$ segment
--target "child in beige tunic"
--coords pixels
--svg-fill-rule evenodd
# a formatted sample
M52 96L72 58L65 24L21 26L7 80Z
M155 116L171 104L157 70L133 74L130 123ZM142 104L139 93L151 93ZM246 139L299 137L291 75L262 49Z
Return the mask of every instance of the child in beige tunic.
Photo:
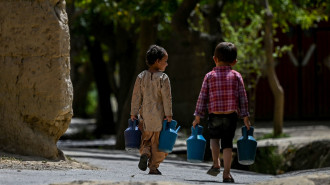
M163 72L167 66L168 55L165 49L157 45L153 45L148 49L146 60L149 69L141 72L136 79L132 96L131 109L131 119L134 120L139 116L140 121L139 126L142 132L140 153L141 155L138 167L144 171L149 167L149 174L154 174L161 175L161 173L158 169L160 163L164 160L168 153L158 151L159 137L164 117L169 123L172 119L172 102L170 82L169 77Z

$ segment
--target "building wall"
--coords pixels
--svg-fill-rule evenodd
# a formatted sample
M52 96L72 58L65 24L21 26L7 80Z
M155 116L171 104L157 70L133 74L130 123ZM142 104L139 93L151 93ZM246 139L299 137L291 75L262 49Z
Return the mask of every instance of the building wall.
M277 75L285 93L285 101L284 120L297 120L308 119L319 120L330 119L330 89L329 85L330 75L330 51L329 47L330 39L330 22L323 22L318 25L318 28L307 30L302 30L297 27L293 27L289 33L276 35L279 41L274 43L276 48L277 45L293 45L292 54L296 60L296 63L292 62L295 61L287 54L278 59L276 69ZM256 110L256 120L261 119L268 120L272 119L274 104L273 96L266 78L261 78L257 87ZM311 54L309 59L304 64L304 59L308 58L309 50Z

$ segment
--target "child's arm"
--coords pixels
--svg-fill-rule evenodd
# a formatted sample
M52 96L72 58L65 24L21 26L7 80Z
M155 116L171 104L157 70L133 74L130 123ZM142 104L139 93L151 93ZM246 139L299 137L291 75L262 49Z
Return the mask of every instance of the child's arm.
M131 115L131 120L133 121L138 119L137 116L138 115Z
M248 101L243 79L241 75L238 76L238 80L239 84L238 82L239 99L239 110L241 118L247 117L249 116L248 107Z
M249 117L247 116L245 117L244 118L244 123L247 128L247 130L249 130L251 125L250 120L249 122Z
M172 116L166 116L166 120L169 122L173 121L172 120Z
M172 121L172 114L173 116L172 109L172 102L171 87L169 78L166 74L162 74L164 75L163 82L161 89L162 98L164 109L165 115L168 122Z
M192 126L193 124L194 129L197 124L200 124L200 116L195 116L195 121L194 119Z
M138 76L135 82L135 83L132 95L131 108L131 120L136 120L137 118L138 113L139 115L139 111L142 101L142 95L140 83L141 82L141 78Z
M193 122L193 126L195 129L195 125L200 123L200 118L204 116L205 112L206 108L207 110L208 94L209 91L208 86L208 79L207 75L205 75L201 89L196 105L195 112L194 111L195 120Z
M251 124L249 120L248 103L248 101L243 79L240 75L239 77L239 99L240 105L239 103L240 109L240 113L243 118L245 126L247 127L247 131L248 129L249 131Z

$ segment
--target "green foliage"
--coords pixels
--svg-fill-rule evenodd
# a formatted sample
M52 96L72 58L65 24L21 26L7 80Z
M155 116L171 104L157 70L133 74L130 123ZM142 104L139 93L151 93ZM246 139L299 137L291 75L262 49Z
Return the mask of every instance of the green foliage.
M139 26L142 21L157 18L158 37L157 41L169 38L171 31L170 23L172 22L173 15L180 5L183 0L169 0L165 1L157 0L67 0L67 7L74 7L70 19L71 38L78 40L81 47L78 48L71 61L76 65L80 65L89 62L89 53L84 45L86 41L92 42L97 39L101 42L103 50L103 56L106 62L113 66L117 64L121 65L119 60L114 58L114 54L109 52L110 48L116 47L120 44L113 44L119 33L124 29L128 32L127 36L134 44L138 38ZM249 79L246 85L247 90L253 89L262 73L265 61L263 46L263 29L264 9L261 1L249 0L242 1L238 0L222 1L225 5L220 16L219 22L222 30L223 40L233 42L238 46L238 63L235 67L236 70L240 71L245 79ZM328 20L328 15L330 11L329 0L279 0L277 1L269 1L274 17L273 23L274 30L279 30L284 32L289 30L289 26L299 24L304 30L314 26L314 23L323 20ZM205 12L213 5L220 2L216 0L201 0L194 10L194 16L196 20L188 19L192 30L206 33L207 29L205 26ZM94 114L97 104L97 94L94 86L88 94L88 105L87 110L88 114ZM286 52L292 48L292 46L275 46L274 57L280 57ZM203 52L198 55L204 56ZM135 48L124 48L127 49L137 49Z
M115 27L119 26L125 27L127 30L132 29L139 29L136 26L140 21L146 19L150 19L153 17L159 17L160 26L159 27L160 31L165 28L167 24L171 22L172 15L178 6L181 1L173 0L164 1L158 0L124 0L120 1L110 0L78 0L73 2L78 11L82 11L84 15L80 16L82 25L91 21L89 18L95 15L99 15L99 19L100 17L104 23L114 23Z
M223 40L230 42L235 43L238 49L238 62L235 66L235 69L241 72L243 76L247 76L252 73L257 79L261 74L261 67L265 59L264 51L262 46L263 40L262 36L259 31L262 29L262 25L263 21L261 16L257 15L252 19L248 22L247 20L242 20L242 25L238 26L237 24L232 24L232 23L224 12L221 16L221 21L220 23L222 28ZM252 84L253 87L257 84Z
M262 45L264 10L262 1L257 2L252 0L242 1L238 1L232 0L227 3L225 7L220 21L224 36L224 40L231 40L238 44L239 43L240 49L247 50L251 49L253 51L247 51L239 54L239 57L245 57L256 58L260 62L256 62L252 65L262 67L262 63L265 59L258 59L262 55L264 54L262 50ZM288 0L281 0L277 1L269 1L273 16L273 20L274 36L277 28L281 28L282 32L288 32L290 25L299 25L304 29L308 29L314 25L314 23L323 20L328 21L329 7L325 1L303 0L298 1ZM291 50L293 46L276 46L274 53L274 57L281 57L286 52ZM242 69L247 69L243 65ZM256 70L258 74L260 70ZM251 72L255 74L255 70ZM255 40L254 42L250 40Z
M228 2L224 8L220 21L224 40L234 42L238 47L238 60L243 62L239 62L236 69L242 72L252 73L258 76L260 75L265 62L263 46L263 25L264 13L263 3L249 0L247 1L233 1ZM280 27L283 32L289 31L289 25L301 25L302 29L307 29L313 26L315 22L328 19L329 8L324 1L300 0L301 1L283 0L277 1L269 1L273 14L273 26L274 30ZM293 46L292 45L286 46L275 46L274 58L282 57L283 53L291 50Z
M304 29L308 29L313 26L315 22L318 22L322 20L328 20L329 13L330 11L329 0L300 0L296 1L292 0L280 0L274 1L268 0L269 4L273 14L273 23L274 29L281 28L283 32L289 31L289 25L300 25ZM264 15L264 1L244 0L246 1L231 0L225 5L224 12L228 14L229 19L240 25L240 21L244 20L248 20L252 18L256 15Z
M291 51L293 47L292 43L291 45L285 45L281 47L282 46L277 46L276 45L275 50L273 54L273 57L276 58L280 58L282 57L284 53Z
M204 25L205 19L201 10L202 8L201 9L201 4L197 4L195 8L194 7L193 16L197 18L197 20L198 21L194 22L190 19L188 19L189 26L190 26L192 30L197 31L203 33L207 32L206 31Z
M285 160L283 156L279 155L277 151L277 148L272 146L270 146L266 147L258 148L256 153L255 162L250 167L249 165L249 170L260 173L272 174L274 175L278 174L282 171L281 168L282 165L284 160Z
M220 22L222 32L223 40L235 43L238 49L238 62L234 68L241 73L245 81L245 87L248 93L251 102L255 101L255 90L260 76L266 72L266 60L265 51L263 47L264 41L264 26L265 10L264 1L257 1L249 0L243 1L231 0L226 3L222 12ZM284 53L289 51L294 47L291 45L280 46L275 43L278 39L276 37L276 31L287 32L292 25L300 25L303 29L307 29L313 26L315 22L328 19L329 8L324 1L301 0L297 1L289 0L281 0L277 1L268 1L273 15L273 41L275 46L273 54L274 59L282 57ZM254 117L254 107L249 106L252 117Z
M281 0L277 1L269 1L273 12L274 18L274 28L281 27L283 32L289 31L289 25L300 25L304 29L308 29L313 26L315 22L318 22L322 20L328 20L329 7L327 5L329 2L318 0L317 1L313 0L301 0L297 1L289 0Z

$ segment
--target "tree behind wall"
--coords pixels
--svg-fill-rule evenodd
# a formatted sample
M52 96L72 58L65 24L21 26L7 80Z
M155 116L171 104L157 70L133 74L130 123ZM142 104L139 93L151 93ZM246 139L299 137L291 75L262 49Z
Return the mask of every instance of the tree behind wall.
M265 8L265 21L264 28L265 32L264 35L264 39L266 58L266 72L268 79L269 84L273 93L274 98L275 102L274 109L274 126L273 128L274 136L278 136L283 133L282 132L283 123L284 103L284 92L282 87L280 84L275 71L275 65L273 55L273 47L274 49L273 40L273 15L271 10L269 6L268 0L265 0L264 4Z

